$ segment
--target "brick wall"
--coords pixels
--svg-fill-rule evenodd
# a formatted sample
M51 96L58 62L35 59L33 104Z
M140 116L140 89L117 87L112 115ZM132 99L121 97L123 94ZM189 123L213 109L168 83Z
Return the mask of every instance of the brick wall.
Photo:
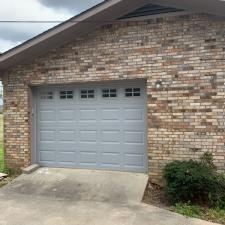
M3 79L4 87L5 119L5 156L7 165L11 167L23 167L30 164L30 151L31 147L30 128L30 87L34 85L53 84L77 82L116 80L147 78L148 106L148 138L149 174L152 180L156 182L160 181L163 167L172 160L180 160L192 158L197 159L206 151L212 152L219 170L225 170L225 106L224 102L225 96L225 20L211 16L194 14L190 15L155 19L144 22L132 22L105 26L83 37L78 38L67 45L53 50L44 56L37 58L33 62L18 66L7 72ZM156 89L156 83L162 84Z

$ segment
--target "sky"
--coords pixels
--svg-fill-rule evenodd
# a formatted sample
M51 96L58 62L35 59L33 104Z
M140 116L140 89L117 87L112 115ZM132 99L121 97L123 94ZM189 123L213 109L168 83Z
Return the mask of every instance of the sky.
M64 21L97 4L103 1L101 0L0 0L0 21L52 21ZM0 52L2 53L14 47L31 38L58 24L56 23L4 23L0 22Z
M0 48L0 53L3 53L12 48L37 35L43 32L52 27L57 25L57 23L5 23L1 22L2 21L64 21L95 5L103 1L101 0L0 0ZM0 105L3 105L3 101L0 97ZM2 90L2 85L0 81L0 93Z

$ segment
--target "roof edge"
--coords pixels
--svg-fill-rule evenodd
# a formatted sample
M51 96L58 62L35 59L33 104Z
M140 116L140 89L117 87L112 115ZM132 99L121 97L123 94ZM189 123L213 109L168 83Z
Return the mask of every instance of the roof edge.
M124 0L106 0L104 1L73 17L69 19L64 22L57 25L32 38L13 48L5 52L0 55L0 63L6 60L12 56L32 46L41 42L45 39L47 39L67 29L68 29L76 24L84 21L95 14L109 7L122 1ZM74 23L73 20L77 20Z

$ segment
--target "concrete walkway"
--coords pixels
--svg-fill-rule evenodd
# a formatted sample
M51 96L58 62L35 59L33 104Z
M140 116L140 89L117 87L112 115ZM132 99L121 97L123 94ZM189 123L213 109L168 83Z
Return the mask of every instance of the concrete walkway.
M8 185L0 190L0 225L208 225L212 223L195 219L189 219L177 214L159 208L144 204L138 202L137 193L133 192L135 197L130 201L126 198L132 195L132 191L125 195L124 186L122 183L122 178L125 174L121 173L89 171L81 171L81 175L77 175L76 182L68 181L69 177L73 176L79 171L71 170L52 170L41 169L30 175L23 175L16 179L12 184ZM113 190L114 186L108 190L106 189L117 182L112 177L113 174L117 177L121 178L119 186L117 190ZM88 183L93 182L93 190L88 195L89 187L82 192L82 187L85 187L85 181L88 187L92 186ZM140 188L137 182L138 179L143 180L136 174L136 184L125 187ZM88 182L84 177L85 173L93 178ZM96 187L98 177L100 185ZM77 187L72 188L70 185L74 185L76 183ZM131 177L126 174L128 181ZM106 184L106 188L103 188L103 183ZM64 183L64 186L59 186L59 184ZM99 177L102 172L102 178ZM108 185L106 177L108 177ZM106 197L108 193L110 197ZM72 192L72 189L77 190ZM120 193L117 191L123 191Z

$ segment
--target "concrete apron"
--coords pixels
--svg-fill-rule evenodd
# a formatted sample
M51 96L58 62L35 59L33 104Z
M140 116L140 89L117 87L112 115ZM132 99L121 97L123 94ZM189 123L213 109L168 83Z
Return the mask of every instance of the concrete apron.
M3 193L38 196L47 197L47 198L63 200L82 201L112 202L125 203L130 202L134 202L138 203L141 202L148 180L148 176L145 174L104 171L79 170L75 169L69 169L41 168L31 174L27 175L24 174L17 178L13 182L2 189Z
M0 225L212 225L212 223L196 219L186 218L175 213L146 204L140 203L147 181L147 176L142 174L97 171L56 169L48 169L42 168L29 175L23 175L14 180L12 183L0 189Z

